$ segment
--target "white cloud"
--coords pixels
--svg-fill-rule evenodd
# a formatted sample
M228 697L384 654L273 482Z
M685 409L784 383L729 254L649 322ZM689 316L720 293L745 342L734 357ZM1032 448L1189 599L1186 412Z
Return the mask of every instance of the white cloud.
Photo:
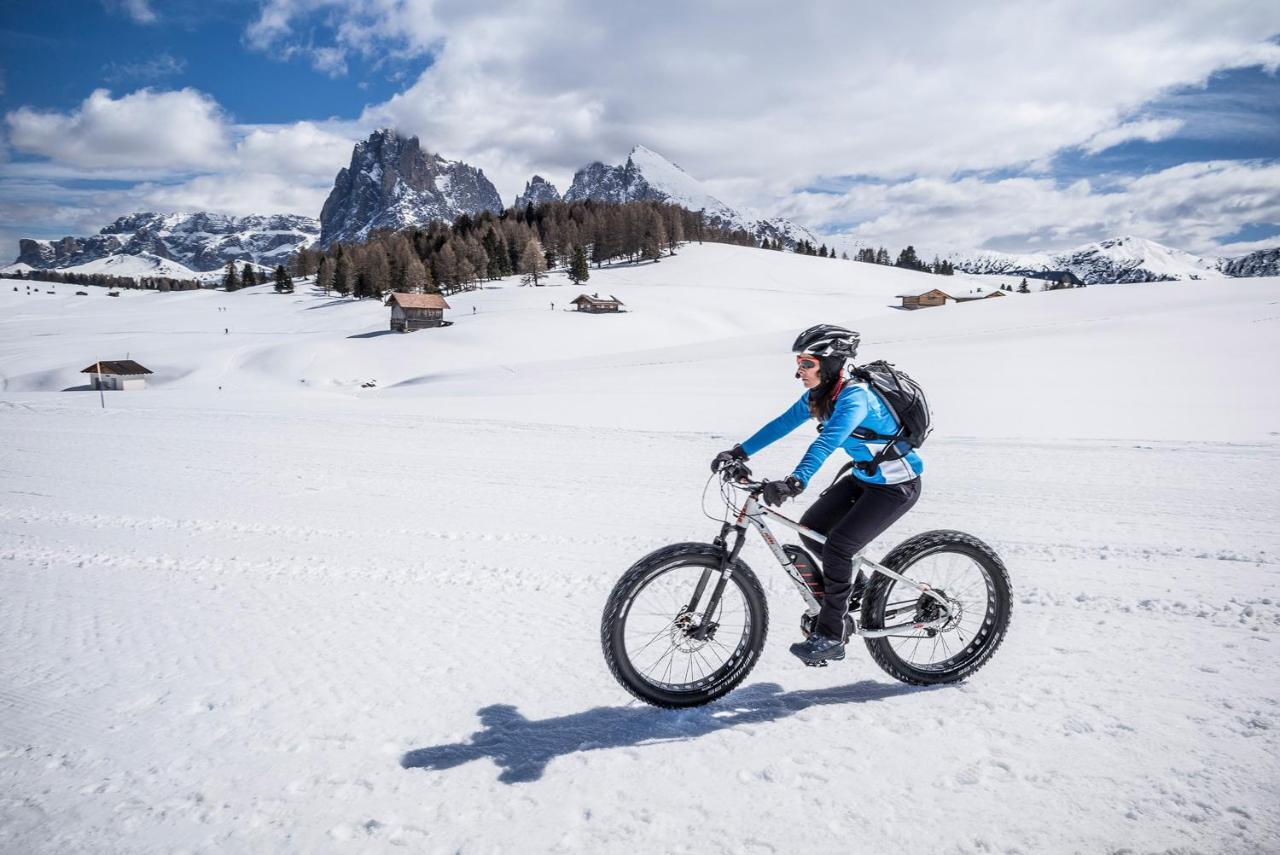
M330 123L324 127L314 122L300 122L291 125L271 126L247 126L238 130L244 134L236 146L235 160L239 171L264 173L269 172L289 178L323 179L330 187L338 170L349 162L354 143L362 134L352 126Z
M700 177L728 184L755 183L752 195L729 201L762 206L819 176L860 174L897 178L1043 162L1062 148L1168 134L1173 125L1131 119L1143 105L1174 87L1200 83L1221 68L1280 62L1280 46L1264 39L1280 29L1280 10L1269 4L1241 2L1021 3L972 6L943 2L865 5L832 3L787 8L755 1L728 7L658 0L641 8L578 0L476 5L426 0L267 0L247 37L261 48L328 31L334 50L376 57L383 53L430 54L433 62L410 89L365 111L365 125L390 124L419 135L430 149L483 164L509 198L535 170L563 184L575 168L592 159L618 160L638 141L663 152Z
M20 108L5 115L10 144L15 150L83 168L137 167L157 170L170 169L209 168L224 165L229 151L225 120L215 100L191 88L173 91L143 89L115 100L105 88L94 91L77 109L67 113Z
M1143 176L1119 180L1118 189L1102 193L1084 179L1061 188L1052 179L1021 177L990 182L974 176L957 180L927 177L896 183L858 184L842 195L801 194L788 211L799 219L826 223L857 222L857 226L840 231L840 237L850 243L867 242L899 248L910 243L928 253L982 247L1015 251L1031 248L1062 249L1082 243L1125 234L1142 236L1198 254L1228 254L1258 248L1251 245L1220 246L1217 238L1250 223L1280 222L1280 164L1252 161L1223 161L1184 164Z
M1156 142L1173 136L1185 125L1181 119L1150 119L1130 122L1097 133L1083 144L1082 148L1089 154L1095 154L1125 142L1140 140L1150 142Z
M138 201L129 210L184 211L210 211L235 215L293 213L317 217L330 187L313 184L301 184L286 176L275 173L240 173L200 176L176 185L142 184L130 191L129 196Z
M109 82L133 79L151 80L180 74L186 70L187 64L185 60L165 52L140 61L123 63L113 61L106 64L103 68L104 79Z
M156 22L159 18L151 7L150 0L110 0L107 4L108 8L117 7L136 23L149 24Z

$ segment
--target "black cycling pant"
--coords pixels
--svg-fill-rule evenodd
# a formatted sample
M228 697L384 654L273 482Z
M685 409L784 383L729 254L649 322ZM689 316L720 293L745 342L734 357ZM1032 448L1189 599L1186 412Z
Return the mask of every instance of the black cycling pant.
M842 638L853 582L852 558L908 511L920 497L921 477L902 484L887 485L869 484L850 475L838 481L823 493L803 515L800 520L803 525L826 535L825 546L802 535L803 544L815 555L820 554L824 580L824 593L817 625L827 637Z

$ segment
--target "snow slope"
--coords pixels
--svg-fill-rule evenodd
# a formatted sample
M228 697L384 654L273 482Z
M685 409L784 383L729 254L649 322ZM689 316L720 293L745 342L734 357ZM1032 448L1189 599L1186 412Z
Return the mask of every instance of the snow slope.
M451 298L453 326L406 335L384 334L388 311L375 304L268 292L123 293L121 298L0 292L0 779L0 852L416 851L878 851L927 844L936 852L1275 851L1280 844L1280 660L1272 646L1280 635L1280 399L1267 377L1277 360L1280 278L1040 292L910 313L893 309L891 294L929 279L876 266L708 244L651 265L594 271L586 288L619 296L629 313L589 317L561 311L578 289L504 284ZM913 532L950 526L987 539L1010 565L1016 597L1011 635L990 665L963 686L923 691L892 682L858 649L831 669L803 669L787 653L802 606L758 541L743 554L765 581L772 619L766 655L740 690L715 706L673 714L632 703L606 672L598 647L599 612L612 584L630 562L661 544L715 535L699 504L709 458L778 412L798 394L787 346L799 327L840 320L863 330L865 357L895 360L924 383L936 410L921 504L871 548L877 556ZM129 354L157 372L143 393L75 394L81 366ZM805 428L755 458L760 473L785 474L814 434ZM815 790L840 796L821 817L812 808Z

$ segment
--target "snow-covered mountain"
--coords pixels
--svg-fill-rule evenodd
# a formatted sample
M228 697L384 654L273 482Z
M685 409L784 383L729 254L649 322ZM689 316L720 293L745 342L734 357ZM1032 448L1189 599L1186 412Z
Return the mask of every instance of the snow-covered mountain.
M672 202L693 211L704 210L708 224L749 231L759 239L779 240L790 248L802 239L818 244L818 239L805 228L782 218L764 218L744 209L736 209L711 194L703 184L663 156L641 145L633 147L624 165L610 166L597 161L579 169L564 197L565 201L592 200L617 203L636 201Z
M513 204L513 208L523 208L529 204L539 204L560 201L562 197L556 187L539 175L534 175L526 185L524 192L517 196Z
M477 214L485 210L499 213L504 209L498 192L481 170L459 161L450 161L422 149L417 137L404 137L390 129L380 129L355 146L349 166L340 170L320 215L320 245L326 247L333 243L364 240L371 231L384 229L395 230L437 219L449 222L462 213Z
M1226 275L1235 277L1276 276L1280 275L1280 247L1256 251L1243 256L1233 258L1223 259L1220 268Z
M311 245L319 235L319 223L313 218L296 215L276 215L235 217L205 212L164 214L145 212L122 216L95 235L86 238L66 237L59 240L19 240L20 252L15 263L38 269L80 268L117 258L109 267L145 271L119 275L172 276L179 278L197 278L194 274L219 270L229 261L250 261L269 267L283 262L300 247Z
M1141 237L1124 236L1085 245L1060 253L1009 254L987 251L970 254L953 254L948 257L959 271L978 274L1028 275L1048 271L1069 271L1088 284L1212 279L1235 274L1225 274L1222 269L1225 260L1219 258L1198 256Z

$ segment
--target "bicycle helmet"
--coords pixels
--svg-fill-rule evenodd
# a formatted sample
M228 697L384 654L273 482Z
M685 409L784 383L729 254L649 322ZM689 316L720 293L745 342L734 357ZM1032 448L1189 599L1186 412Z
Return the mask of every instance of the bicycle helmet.
M838 357L851 361L856 355L860 339L859 333L838 326L827 324L820 324L811 327L800 333L793 344L792 351L798 354L809 354L821 357Z

